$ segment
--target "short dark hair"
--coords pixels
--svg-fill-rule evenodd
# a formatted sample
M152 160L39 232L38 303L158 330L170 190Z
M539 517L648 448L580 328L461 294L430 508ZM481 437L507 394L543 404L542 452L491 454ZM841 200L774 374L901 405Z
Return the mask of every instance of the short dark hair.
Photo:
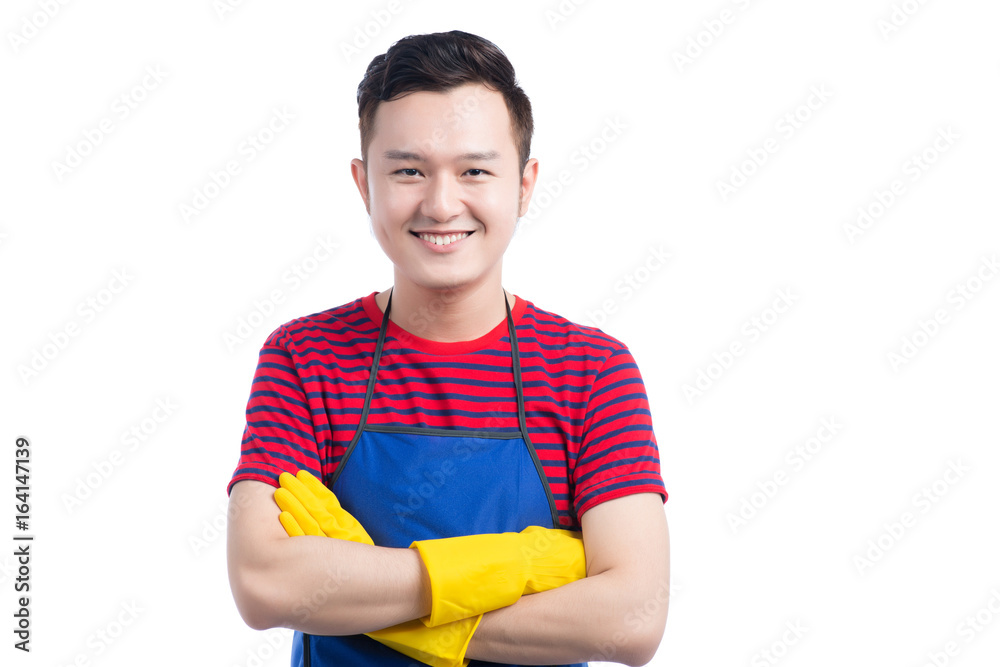
M407 36L394 43L385 53L374 58L368 66L357 92L362 159L367 170L367 152L373 137L376 111L380 103L397 99L409 93L420 91L445 92L468 83L479 83L502 94L510 116L512 137L518 150L521 172L527 163L533 131L533 122L530 101L516 81L514 69L507 57L495 44L479 36L458 30L447 32Z

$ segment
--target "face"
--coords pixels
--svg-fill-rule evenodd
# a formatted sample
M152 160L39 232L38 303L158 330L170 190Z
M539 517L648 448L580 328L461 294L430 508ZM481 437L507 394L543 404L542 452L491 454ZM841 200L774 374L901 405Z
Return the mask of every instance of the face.
M537 172L537 160L530 159L522 176L508 112L502 95L479 84L469 84L444 92L416 92L379 105L375 118L375 127L368 153L367 176L362 160L352 160L352 172L370 216L375 237L395 267L396 281L405 280L429 290L457 290L488 284L500 284L502 257L514 233L517 218L527 211Z

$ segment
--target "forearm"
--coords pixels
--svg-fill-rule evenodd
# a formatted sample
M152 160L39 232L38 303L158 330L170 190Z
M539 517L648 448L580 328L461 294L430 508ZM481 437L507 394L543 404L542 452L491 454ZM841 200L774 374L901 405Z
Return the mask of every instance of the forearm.
M278 509L270 495L273 489L262 484L257 488L241 489L247 482L240 482L232 493L252 491L258 495L259 516L243 516L239 522L231 522L228 537L228 550L230 581L238 609L246 622L256 629L285 627L313 634L341 635L367 632L424 616L430 612L429 586L422 561L414 550L377 547L350 541L316 536L289 537L277 520Z
M430 610L429 597L422 583L422 563L416 553L408 549L390 549L323 537L302 536L283 540L280 549L276 549L274 565L264 576L273 592L271 601L275 625L314 634L355 634L383 628L426 615Z
M550 591L522 597L516 604L485 614L469 645L467 657L481 660L522 664L557 664L595 660L622 662L631 665L644 665L652 658L663 632L668 605L669 575L665 575L652 590L639 591L630 577L610 570Z

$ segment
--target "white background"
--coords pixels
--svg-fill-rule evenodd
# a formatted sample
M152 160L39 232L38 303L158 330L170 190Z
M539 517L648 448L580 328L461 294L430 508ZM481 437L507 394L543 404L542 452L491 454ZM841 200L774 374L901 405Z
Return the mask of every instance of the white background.
M605 330L630 346L646 381L669 499L673 587L667 630L653 665L863 665L995 664L1000 651L1000 499L998 438L1000 283L990 265L1000 254L997 205L999 5L992 2L843 1L585 2L556 22L557 2L492 5L421 1L346 3L246 1L225 12L212 2L8 2L3 7L0 263L3 352L0 505L5 543L13 545L13 449L18 434L32 441L31 655L13 650L14 546L0 549L3 664L287 665L288 631L252 632L238 617L227 581L223 527L226 486L237 461L250 385L260 344L281 323L391 286L391 266L372 237L348 164L359 153L355 91L368 62L403 35L458 29L483 35L505 50L533 104L541 188L567 169L572 182L526 219L507 253L504 287L546 309ZM189 221L179 211L232 158L242 171ZM239 146L266 127L276 108L295 118L249 161ZM313 263L320 238L339 245L332 259ZM243 343L225 344L242 319L255 323ZM54 167L76 151L89 153L69 172ZM315 270L298 286L285 273L305 265ZM95 147L86 145L104 118L112 127ZM159 400L174 405L166 419L152 421ZM859 206L877 213L865 227L856 226ZM276 289L284 299L275 307L257 306ZM122 440L131 428L146 429L142 441ZM123 119L121 95L135 106ZM86 299L105 300L92 314Z

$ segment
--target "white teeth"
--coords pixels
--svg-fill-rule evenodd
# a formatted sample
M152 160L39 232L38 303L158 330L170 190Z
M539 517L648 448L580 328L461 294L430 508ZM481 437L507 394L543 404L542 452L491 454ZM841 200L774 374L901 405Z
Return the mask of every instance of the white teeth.
M419 237L424 240L440 246L448 245L451 243L469 236L469 233L462 233L460 234L445 235L431 234L419 234Z

